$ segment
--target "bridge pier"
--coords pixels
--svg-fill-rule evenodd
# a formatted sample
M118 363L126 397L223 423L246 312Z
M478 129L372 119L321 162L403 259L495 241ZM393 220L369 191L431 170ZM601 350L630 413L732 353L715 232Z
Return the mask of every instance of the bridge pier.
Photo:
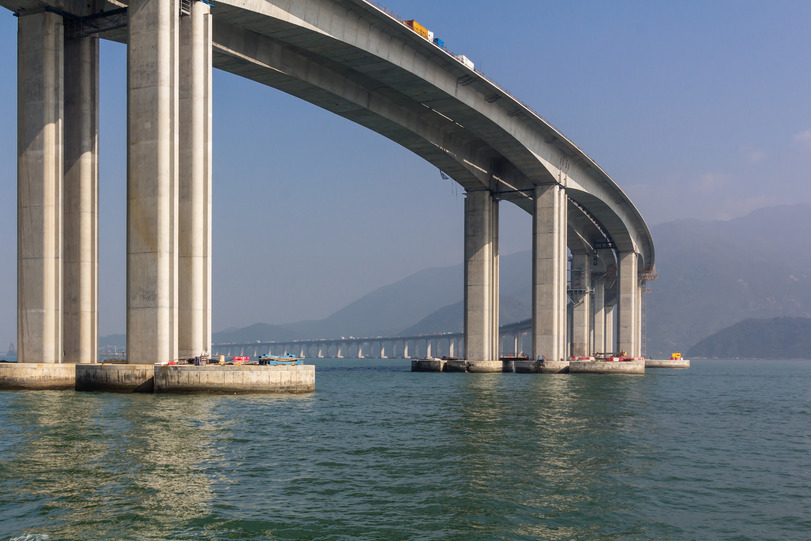
M62 362L62 229L63 136L62 129L64 100L63 83L64 34L61 17L48 11L18 17L18 154L17 175L18 182L17 265L17 338L19 362L52 364Z
M566 343L566 313L567 219L567 203L565 191L561 185L536 185L533 214L533 289L532 307L533 327L533 360L544 356L550 360L561 360L565 357Z
M618 337L617 348L619 352L625 352L628 356L637 357L641 356L640 339L641 330L640 303L640 288L637 265L637 254L633 252L620 252L618 256L619 299L617 319Z
M593 299L592 306L592 353L603 352L607 352L605 341L606 329L605 306L605 276L602 274L592 274Z
M590 338L592 321L591 306L591 292L589 286L591 282L590 256L586 254L573 255L571 271L571 281L573 308L572 339L572 349L571 356L576 357L585 357L591 355Z
M212 34L211 7L203 1L193 1L190 7L190 16L180 17L180 82L179 93L180 121L179 160L179 244L178 267L180 277L178 295L178 350L181 359L191 358L211 350L211 285L212 189L211 149L212 141Z
M178 359L177 327L178 271L178 110L178 31L179 7L175 0L130 0L127 63L128 142L127 177L127 363L148 364Z
M97 363L98 300L98 126L99 42L97 36L65 38L64 89L65 93L64 128L64 196L63 229L64 233L63 256L63 346L65 363Z
M609 292L616 311L605 309L605 289L594 288L594 310L575 308L572 336L573 352L588 353L590 348L622 349L637 357L641 351L641 316L640 271L651 272L654 248L643 219L615 183L577 148L511 96L462 64L448 63L447 55L369 4L352 0L335 2L328 17L275 2L272 15L252 3L218 21L217 67L282 89L389 136L443 167L465 190L465 337L449 340L447 353L486 363L499 358L499 303L498 196L522 198L533 193L533 355L561 360L567 352L566 256L569 206L583 209L581 224L572 212L572 231L584 226L583 243L619 244L619 293ZM128 42L127 273L127 329L128 363L152 363L197 355L211 346L211 105L212 15L208 5L192 1L190 17L180 17L180 0L130 0L126 38L109 26L103 35ZM95 362L97 337L98 39L67 35L61 14L40 10L43 2L20 0L2 3L18 11L18 344L22 363ZM404 357L439 354L440 340L413 338L380 346L381 357L401 349ZM369 356L373 345L335 342L336 356ZM341 57L323 53L342 41L359 55L343 67ZM571 177L570 193L549 178L563 178L548 161L554 156ZM435 115L423 116L425 88L437 90ZM60 2L53 8L95 11L100 5ZM511 187L512 196L491 192L499 182ZM366 71L364 77L349 76L345 69ZM403 88L394 98L380 89ZM459 113L467 119L464 129L454 118ZM514 336L512 347L517 354L521 336ZM243 353L259 351L254 343L243 348ZM287 343L291 353L304 345ZM118 9L103 16L125 16ZM573 156L571 172L565 156Z
M465 355L468 360L479 361L492 361L498 359L499 264L498 245L498 201L488 190L468 192L465 201L465 266L464 325Z

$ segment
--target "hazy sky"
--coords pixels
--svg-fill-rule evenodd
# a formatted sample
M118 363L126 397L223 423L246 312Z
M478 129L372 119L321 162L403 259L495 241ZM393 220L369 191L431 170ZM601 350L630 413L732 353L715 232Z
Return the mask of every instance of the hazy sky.
M486 75L521 99L583 149L625 190L651 225L683 217L725 220L774 203L811 202L811 1L570 1L384 0L388 8L433 30L453 52L467 54ZM214 71L214 330L260 322L280 323L325 317L363 294L425 268L462 262L463 191L424 161L381 136L268 87ZM104 42L101 49L100 280L100 335L125 331L125 47ZM0 353L16 336L16 18L0 8L0 207ZM530 217L509 204L501 205L501 252L507 254L530 248Z

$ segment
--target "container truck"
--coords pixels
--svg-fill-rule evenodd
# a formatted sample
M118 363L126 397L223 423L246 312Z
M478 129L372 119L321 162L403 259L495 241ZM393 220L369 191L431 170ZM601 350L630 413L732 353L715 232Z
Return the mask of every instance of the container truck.
M429 31L424 27L414 20L405 20L405 24L414 31L426 39L429 39Z

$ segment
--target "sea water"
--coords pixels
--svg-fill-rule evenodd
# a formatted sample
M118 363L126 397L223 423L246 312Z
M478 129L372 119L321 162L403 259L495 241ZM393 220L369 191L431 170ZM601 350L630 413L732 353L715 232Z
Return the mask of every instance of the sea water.
M810 539L811 533L811 361L694 361L690 370L649 369L644 376L602 375L474 374L411 373L408 360L317 360L316 392L303 395L174 395L83 393L68 391L0 392L0 539L661 539Z

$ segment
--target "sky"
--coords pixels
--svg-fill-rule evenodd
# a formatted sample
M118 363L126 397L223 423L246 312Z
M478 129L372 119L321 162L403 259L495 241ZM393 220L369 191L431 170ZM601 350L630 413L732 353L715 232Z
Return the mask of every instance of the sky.
M811 3L804 0L652 2L648 0L583 1L505 0L381 0L387 8L434 31L452 51L469 56L478 69L546 119L598 163L628 195L650 225L683 218L724 220L742 216L760 207L811 201ZM276 324L325 317L364 294L426 268L460 264L463 257L463 190L425 161L374 132L276 90L215 70L213 82L214 157L213 331L260 322ZM101 49L99 334L121 333L125 330L126 98L125 46L103 41ZM16 338L16 18L0 7L0 133L0 352ZM501 205L500 250L505 255L531 248L531 217L508 203Z

